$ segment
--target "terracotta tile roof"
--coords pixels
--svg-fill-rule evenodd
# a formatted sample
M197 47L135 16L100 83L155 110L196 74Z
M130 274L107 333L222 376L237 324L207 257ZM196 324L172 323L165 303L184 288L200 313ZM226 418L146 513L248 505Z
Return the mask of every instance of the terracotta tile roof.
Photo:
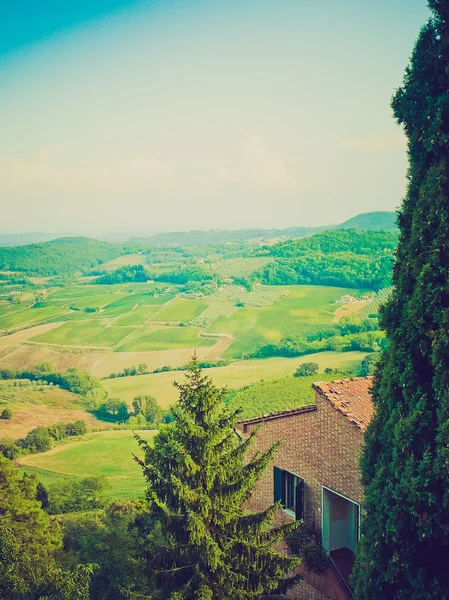
M313 388L331 403L331 405L355 425L359 429L364 433L374 413L374 407L371 393L372 377L357 377L354 378L329 382L321 382L313 384Z

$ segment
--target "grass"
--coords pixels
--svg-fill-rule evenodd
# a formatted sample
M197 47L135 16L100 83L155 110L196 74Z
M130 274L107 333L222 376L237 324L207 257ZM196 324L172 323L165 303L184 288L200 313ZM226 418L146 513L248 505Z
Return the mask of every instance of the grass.
M334 374L319 373L313 376L300 378L290 377L285 377L278 379L266 381L262 380L250 386L235 393L230 393L229 404L233 409L242 408L241 418L243 419L260 416L268 413L315 404L315 393L312 387L312 382L323 381L330 381L339 377ZM340 377L344 377L343 373Z
M110 496L115 497L133 497L142 496L147 486L140 467L133 459L133 454L142 455L132 431L114 431L88 434L77 440L70 440L45 453L27 456L20 461L25 471L32 470L37 474L44 484L61 477L65 478L70 477L105 476L111 485ZM143 431L138 433L143 439L151 440L157 432Z
M102 269L110 271L126 265L132 265L132 266L145 264L145 259L146 257L142 254L126 254L128 255L121 256L115 259L109 261L102 264Z
M250 276L253 272L257 271L273 261L273 258L267 257L258 257L254 258L243 258L225 259L218 261L212 263L212 267L220 278L246 277Z
M209 306L204 301L194 300L176 299L166 306L155 316L153 320L165 322L188 322L197 317Z
M124 284L117 284L105 286L100 284L89 284L87 285L76 285L64 287L56 290L49 295L49 298L54 299L60 299L84 298L87 296L98 296L107 293L109 294L121 290L124 286Z
M229 317L223 316L216 319L208 328L208 332L227 333L233 335L234 341L223 356L230 358L239 358L254 351L259 344L270 343L278 343L284 337L295 335L306 336L318 331L332 328L332 322L337 306L334 302L349 291L345 289L317 286L289 286L283 289L289 293L274 304L260 308L240 308Z
M42 307L44 308L30 308L7 314L0 317L0 329L10 329L33 325L63 314L68 311L62 308Z
M192 352L195 347L210 346L216 344L216 339L206 338L199 336L200 330L191 328L160 326L145 326L136 330L117 350L121 352L129 352L167 350L182 348L192 348Z
M102 326L101 322L79 321L75 321L66 323L56 329L47 332L36 337L31 338L31 341L66 346L112 347L121 341L135 329L131 327L112 327Z
M138 306L132 310L120 316L114 321L114 325L131 326L143 325L147 320L160 310L161 307L157 305L147 306Z
M327 367L347 372L356 372L366 353L356 352L324 352L299 358L272 358L268 359L239 361L224 367L205 369L204 373L213 379L214 383L219 387L226 386L230 389L237 389L254 383L262 379L280 378L293 375L300 363L313 361L319 364L320 371L324 371ZM173 386L173 380L182 381L184 377L183 373L179 371L103 380L102 384L111 397L119 397L130 405L134 397L144 394L153 395L161 406L167 407L176 402L178 398L178 392Z
M96 428L106 425L84 410L83 404L76 395L55 386L42 385L26 380L5 380L0 382L0 411L7 407L11 409L13 414L12 419L8 420L0 420L0 437L16 439L23 437L32 429L39 426L47 426L62 422L72 422L80 419L84 421L89 428Z
M75 306L79 308L92 308L97 309L105 307L123 297L123 294L116 294L112 293L110 294L106 294L76 298L71 300L69 304Z

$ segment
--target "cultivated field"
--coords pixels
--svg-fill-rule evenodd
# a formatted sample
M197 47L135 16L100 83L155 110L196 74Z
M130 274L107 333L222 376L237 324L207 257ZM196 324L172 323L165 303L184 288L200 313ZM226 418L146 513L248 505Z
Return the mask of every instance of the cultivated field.
M142 455L132 431L110 431L89 434L77 439L70 439L47 452L25 457L19 461L26 471L34 471L44 484L51 484L57 478L97 476L105 476L110 484L112 497L130 497L143 496L146 486L140 466L133 460L133 454ZM151 440L156 432L152 431L143 431L138 433L143 439Z
M198 300L194 300L176 299L163 307L157 314L153 316L151 320L163 322L174 322L178 323L183 322L188 322L197 317L209 306L205 302Z
M144 327L135 330L125 342L120 347L121 352L132 351L136 352L150 350L165 350L181 348L189 348L193 351L197 347L212 346L216 343L216 339L212 338L200 337L200 330L192 328L160 326Z
M293 375L300 363L312 361L318 363L322 372L327 367L350 372L359 366L366 353L354 352L339 353L335 352L324 352L297 358L274 358L259 360L250 360L234 362L227 366L212 368L205 370L205 374L212 378L215 384L219 386L226 386L230 389L237 389L254 383L262 379L271 379ZM168 407L178 399L178 391L173 386L173 381L182 381L184 377L183 373L179 371L103 380L102 384L111 397L118 397L131 405L133 398L142 394L149 394L155 397L162 407Z
M226 285L200 298L190 298L179 294L179 286L149 283L132 283L115 285L79 284L52 290L40 302L38 308L23 304L0 303L0 323L19 332L0 338L0 367L30 367L47 359L58 369L75 367L103 377L143 362L152 370L167 365L174 367L185 365L194 348L202 360L240 359L254 352L259 344L277 343L284 337L297 335L306 336L319 330L331 329L340 316L348 315L355 306L362 316L377 310L378 296L375 302L364 304L358 302L342 306L336 302L347 293L355 297L362 295L365 291L319 286L271 286L255 285L250 292L238 285ZM231 259L217 262L224 268L258 268L266 263L266 259ZM43 328L33 328L37 323L44 323Z
M331 374L319 373L313 376L297 378L290 376L272 380L262 380L238 392L230 398L230 406L233 408L238 408L242 409L241 418L244 419L263 415L268 413L315 404L315 392L312 387L312 383L320 381L329 381L339 378L337 374Z
M134 328L130 327L111 326L109 321L105 320L101 322L79 321L69 322L57 328L33 338L31 341L39 343L47 343L53 345L70 346L81 347L85 346L96 347L113 347L123 340L129 335L134 332Z
M286 286L283 291L288 293L275 304L258 308L239 308L237 312L228 317L219 317L208 327L207 332L228 333L234 337L234 341L223 355L228 358L240 358L256 349L259 344L270 343L278 343L282 338L295 335L306 336L318 331L331 329L335 311L339 307L334 303L351 290L338 288L315 286Z

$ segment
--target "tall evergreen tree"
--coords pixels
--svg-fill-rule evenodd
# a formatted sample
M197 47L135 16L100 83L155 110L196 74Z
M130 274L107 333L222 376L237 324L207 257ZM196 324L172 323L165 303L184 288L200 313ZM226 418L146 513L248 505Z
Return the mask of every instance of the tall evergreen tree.
M253 441L254 433L240 444L233 426L238 421L238 411L230 411L224 401L226 390L216 388L208 377L203 376L195 357L186 375L186 383L176 385L180 393L179 402L175 410L176 420L162 430L154 440L154 447L139 439L145 458L140 462L149 485L147 495L151 511L160 521L164 541L148 549L148 569L158 593L155 597L173 600L252 600L277 597L297 580L299 576L287 576L300 561L279 553L274 547L283 535L296 527L295 523L276 527L271 526L278 508L277 504L260 513L249 513L245 508L255 482L261 477L274 455L276 446L264 453L256 453L246 461L245 456Z
M408 192L399 214L400 237L394 274L394 292L383 311L382 320L390 342L376 372L373 393L377 413L367 432L362 464L366 514L362 522L363 535L354 574L357 599L363 600L420 600L449 598L449 176L449 0L430 0L432 17L422 29L405 73L404 83L392 101L395 116L407 133L410 162Z

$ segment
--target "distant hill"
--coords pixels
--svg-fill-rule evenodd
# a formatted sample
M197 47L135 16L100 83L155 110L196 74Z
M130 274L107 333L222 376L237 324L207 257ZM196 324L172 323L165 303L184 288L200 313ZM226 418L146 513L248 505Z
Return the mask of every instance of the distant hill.
M29 233L17 234L0 234L0 246L7 247L41 243L49 241L56 239L62 235L60 234L56 234L36 232L27 232Z
M326 226L320 226L316 227L293 227L285 229L253 229L231 230L194 230L187 232L177 232L157 234L147 238L131 238L128 242L150 245L173 246L192 246L215 243L240 242L264 240L264 241L275 238L297 238L309 236L325 230Z
M140 237L134 237L129 240L130 243L136 243L148 245L173 246L192 246L213 243L259 241L290 239L308 237L326 230L355 229L362 231L392 231L397 229L395 212L380 211L360 214L341 224L328 226L306 227L292 227L284 229L253 229L231 230L194 230L187 232L175 232L158 234L146 238Z
M369 212L360 214L337 226L330 228L333 229L356 229L362 231L393 231L397 229L397 216L395 212L381 211L376 212Z
M136 251L136 247L120 244L112 244L85 237L73 237L69 238L62 238L39 244L31 244L20 246L0 248L0 270L8 271L23 272L29 275L40 276L66 275L91 269L105 262L131 252Z

